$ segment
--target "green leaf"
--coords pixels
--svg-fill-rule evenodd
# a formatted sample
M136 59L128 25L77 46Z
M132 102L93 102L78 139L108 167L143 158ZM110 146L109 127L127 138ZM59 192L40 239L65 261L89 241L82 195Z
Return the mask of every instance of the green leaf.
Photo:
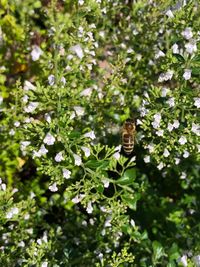
M104 186L100 184L100 185L97 186L96 189L99 193L103 193L104 189Z
M153 247L153 262L155 263L164 255L164 251L162 245L157 241L153 241L152 245Z
M90 160L86 162L85 165L87 167L91 169L98 169L96 168L104 169L109 165L109 161L100 161L94 160Z
M191 62L193 62L198 63L196 62L200 63L200 54L198 55L196 55L196 56L192 58Z
M69 138L74 139L80 138L81 134L81 133L76 131L72 131L69 135Z
M125 196L125 194L121 196L122 200L127 204L130 209L135 210L136 210L137 206L137 201L139 198L138 194L130 195L132 194L126 194Z
M196 68L192 68L192 75L200 75L200 67L194 67Z
M172 260L177 260L180 256L177 244L173 243L171 248L169 250L169 259Z
M180 62L184 63L185 61L184 57L179 54L173 54L174 57Z
M132 184L136 177L136 168L130 168L132 169L127 169L123 174L116 182L116 184L123 185L128 185Z

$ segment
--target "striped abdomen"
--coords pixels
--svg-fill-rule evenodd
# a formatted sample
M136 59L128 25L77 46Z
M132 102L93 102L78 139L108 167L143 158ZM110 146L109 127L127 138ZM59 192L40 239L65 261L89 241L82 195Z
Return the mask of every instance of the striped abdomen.
M132 153L134 146L134 138L133 134L124 133L122 137L122 144L124 152L128 155Z

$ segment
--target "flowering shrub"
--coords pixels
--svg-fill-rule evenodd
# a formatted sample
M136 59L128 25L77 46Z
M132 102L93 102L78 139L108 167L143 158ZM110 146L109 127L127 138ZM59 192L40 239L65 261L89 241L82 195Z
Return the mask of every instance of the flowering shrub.
M0 193L1 223L0 261L3 266L103 266L200 266L200 253L198 212L199 206L200 174L200 132L199 115L200 101L199 78L200 73L199 24L199 5L197 1L155 1L119 1L83 0L73 1L49 0L9 1L5 0L0 2L1 9L0 32L0 56L2 63L0 70L1 138L2 147L0 155L1 163ZM134 150L132 156L125 156L121 147L120 130L124 121L135 116L137 132Z

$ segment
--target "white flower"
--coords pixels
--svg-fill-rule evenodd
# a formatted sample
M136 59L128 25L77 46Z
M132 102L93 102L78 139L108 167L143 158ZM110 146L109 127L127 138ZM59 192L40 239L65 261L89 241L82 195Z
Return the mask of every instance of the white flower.
M154 152L155 149L154 144L150 143L147 147L149 151L150 154Z
M28 113L31 113L38 107L39 103L37 102L30 102L27 107L24 107L24 111Z
M72 202L76 204L82 201L82 200L85 196L85 194L80 194L76 196L72 199Z
M157 131L156 130L156 135L161 136L163 136L164 132L165 131L161 129Z
M194 100L194 106L197 106L195 107L200 108L200 98L195 97Z
M154 121L151 123L154 129L155 127L155 129L159 128L161 119L161 115L162 114L158 113L154 115Z
M183 157L186 158L188 158L190 154L188 151L184 151Z
M163 87L161 91L161 95L162 97L166 97L170 90L168 88L164 87Z
M42 267L48 267L48 262L46 261L42 263L41 266Z
M82 48L81 48L80 44L78 44L76 45L71 47L70 50L71 51L75 53L80 59L82 59L84 55L83 52Z
M29 96L25 95L22 97L22 101L25 103L27 103L29 98Z
M168 124L167 128L170 133L172 131L174 127L173 124L169 123Z
M113 155L113 157L117 160L121 159L120 158L120 153L119 152L115 152Z
M111 218L111 216L107 216L106 220L105 221L104 227L111 227L112 216Z
M86 210L88 214L91 214L93 211L92 203L90 201L87 206Z
M50 123L51 121L51 117L49 113L45 113L44 117L47 122Z
M177 166L180 162L180 158L175 158L175 163Z
M192 54L197 51L196 41L195 43L195 41L191 41L185 44L186 52L190 54Z
M85 132L84 137L89 138L93 140L96 138L94 131L91 131L86 133Z
M47 133L47 134L44 139L43 142L48 145L53 145L55 142L55 138L52 134L51 136L51 133Z
M178 141L181 145L185 145L183 144L187 143L187 140L185 136L181 136Z
M90 155L90 148L82 146L81 148L85 154L85 157L89 157Z
M159 170L163 169L164 165L162 161L157 167Z
M179 121L178 120L174 120L173 125L173 126L176 130L180 125Z
M180 261L184 267L187 267L188 263L187 265L187 257L188 256L184 255L180 258Z
M70 116L70 120L74 119L76 115L74 111L72 111Z
M165 13L168 17L169 18L173 18L174 17L173 13L170 9Z
M26 91L31 90L33 90L33 92L36 88L32 83L27 80L25 80L23 89Z
M181 32L183 33L181 33L183 37L187 40L191 39L193 36L193 35L192 31L190 27L187 27L187 29L186 27L184 31Z
M13 129L12 128L9 132L9 135L13 136L15 134L15 130Z
M69 179L71 174L71 170L70 172L69 170L64 168L62 171L63 172L63 176L65 179Z
M150 157L151 156L147 155L144 157L144 162L147 163L151 162L150 161Z
M189 69L185 69L184 72L183 77L185 80L189 80L191 77L191 72L193 72Z
M55 76L51 74L51 75L48 76L48 82L50 86L53 86L55 82Z
M158 79L158 82L161 82L171 80L173 76L174 71L170 70L166 71L168 72L162 73L161 73Z
M20 147L21 151L25 151L28 145L30 145L31 142L29 141L21 141L20 143Z
M6 191L6 184L4 183L1 184L1 189L4 191Z
M20 126L20 122L18 121L17 120L14 124L15 127L19 127Z
M64 86L66 83L66 81L65 77L61 77L60 83L61 82Z
M175 103L175 101L174 97L172 97L170 98L165 102L171 107L174 107Z
M192 126L191 131L197 135L198 136L200 136L200 125L193 123L192 122Z
M132 218L130 221L130 222L133 228L134 226L135 228L135 222Z
M76 154L73 154L74 159L75 163L73 163L77 166L80 166L82 164L82 160L80 156Z
M0 106L3 102L3 98L4 97L0 96Z
M140 54L136 54L136 58L139 62L142 58L142 55Z
M172 50L174 54L179 54L179 48L177 44L176 43L172 46Z
M45 155L49 152L48 151L45 147L46 146L42 145L41 146L38 152L41 156Z
M165 53L160 50L159 49L155 55L155 59L157 59L161 57L165 57Z
M104 184L104 188L108 188L109 186L109 180L107 179L102 179L102 183Z
M194 256L193 259L196 265L194 266L199 267L200 267L200 255L196 255L198 256Z
M168 157L170 154L168 150L168 149L165 148L164 151L163 155L164 157Z
M84 3L84 0L78 0L78 4L81 5L85 4Z
M83 96L90 97L92 93L93 89L94 88L87 88L83 90L80 94L80 96Z
M64 160L63 153L64 152L60 152L56 154L55 158L54 158L56 162L60 162Z
M19 209L16 207L12 208L11 208L9 212L7 212L6 217L7 219L11 219L13 216L18 214L19 213Z
M113 151L119 152L121 149L122 145L120 145L114 148L116 149Z
M33 61L37 61L39 59L43 52L39 46L35 45L33 48L33 50L31 52L31 56Z
M77 116L83 116L85 112L85 109L83 107L79 106L74 106L74 110L75 110Z
M56 192L58 189L56 182L54 183L53 184L49 186L49 190L53 192Z

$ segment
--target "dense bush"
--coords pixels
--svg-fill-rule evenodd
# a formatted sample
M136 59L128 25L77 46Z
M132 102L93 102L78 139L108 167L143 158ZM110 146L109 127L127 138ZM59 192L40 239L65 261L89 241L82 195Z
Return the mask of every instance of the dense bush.
M120 266L200 266L200 224L199 220L200 196L200 126L199 122L200 94L199 80L200 76L200 7L198 1L182 1L162 0L158 1L100 0L51 0L0 0L0 45L1 129L0 134L1 146L0 213L1 217L0 232L0 266L111 266L115 267ZM121 128L125 119L135 117L137 132L133 156L125 156L121 148Z

